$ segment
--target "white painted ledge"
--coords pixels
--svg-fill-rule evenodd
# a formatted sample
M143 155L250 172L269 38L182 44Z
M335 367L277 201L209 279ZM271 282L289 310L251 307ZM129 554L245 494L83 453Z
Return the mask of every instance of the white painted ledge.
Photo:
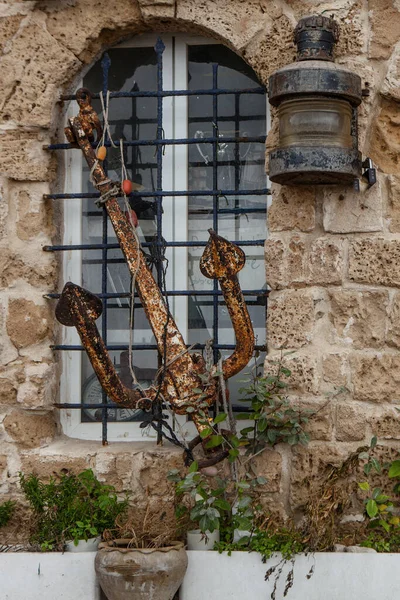
M319 553L315 555L299 555L295 557L293 587L288 591L287 600L394 600L399 597L400 583L400 554L348 553ZM95 578L94 563L95 553L0 553L0 600L100 600L100 590ZM272 558L265 565L256 553L234 552L231 557L213 552L190 551L188 569L180 593L180 600L269 600L274 584L273 576L267 583L264 579L267 569L279 562L279 556ZM282 600L287 574L292 565L286 564L278 583L276 598ZM310 579L306 577L312 566L315 572Z
M95 552L90 553L8 553L0 553L0 600L100 600L100 589L96 579L94 567Z
M293 587L288 591L287 600L394 600L400 595L400 554L350 553L318 553L314 555L297 555L295 559ZM265 565L256 553L234 552L229 556L215 552L205 552L193 551L188 553L189 557L188 569L180 593L180 600L269 600L274 584L274 575L267 583L264 579L267 569L279 562L279 556L270 559ZM292 565L286 564L278 581L276 599L282 600L286 582L286 576ZM315 572L310 579L306 577L312 566Z

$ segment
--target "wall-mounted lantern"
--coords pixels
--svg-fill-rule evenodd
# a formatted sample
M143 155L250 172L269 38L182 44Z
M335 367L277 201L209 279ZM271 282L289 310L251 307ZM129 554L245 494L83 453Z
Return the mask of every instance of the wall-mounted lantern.
M294 39L297 46L297 61L278 70L269 79L269 102L276 107L279 121L279 147L270 153L269 176L271 181L287 185L314 184L354 184L361 175L364 167L358 147L357 108L362 99L361 80L358 75L334 63L334 48L339 36L339 25L331 18L320 16L312 16L301 19L295 28ZM374 170L365 174L371 186L374 182Z

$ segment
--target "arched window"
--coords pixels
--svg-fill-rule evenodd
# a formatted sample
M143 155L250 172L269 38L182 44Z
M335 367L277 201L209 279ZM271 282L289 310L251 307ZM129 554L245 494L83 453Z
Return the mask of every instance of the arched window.
M111 49L88 70L81 83L95 93L110 91L109 120L113 141L124 140L124 161L135 191L129 201L139 216L138 233L146 254L159 253L161 240L165 240L166 287L170 309L187 344L205 345L212 338L214 361L231 353L235 340L228 313L217 284L200 274L199 261L211 226L224 237L243 245L248 261L239 276L260 348L265 342L266 289L263 256L263 241L266 237L267 184L264 169L264 144L268 120L266 95L253 72L240 57L222 45L202 38L165 35L161 39L151 36L139 37ZM150 383L159 365L153 335L137 297L131 310L130 275L105 210L96 207L88 170L79 150L67 150L67 164L64 193L52 196L64 199L65 227L63 245L52 249L63 250L64 280L79 284L101 297L104 309L97 325L125 384L130 384L127 349L133 337L133 363L138 380ZM130 440L141 439L143 430L138 427L144 416L140 411L90 406L107 403L74 328L64 328L62 343L55 348L64 351L60 401L71 407L62 411L62 425L66 435L87 439ZM120 149L108 148L106 165L110 179L121 180ZM233 402L237 399L238 382L233 379L229 384ZM77 114L77 104L72 101L68 112ZM94 100L94 106L101 115L101 101Z

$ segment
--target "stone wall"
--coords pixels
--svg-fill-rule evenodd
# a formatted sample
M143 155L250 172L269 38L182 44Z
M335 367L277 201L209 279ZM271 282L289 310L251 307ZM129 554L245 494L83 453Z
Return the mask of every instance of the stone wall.
M151 444L113 444L104 449L97 442L79 442L63 437L53 405L57 397L60 358L49 349L57 332L54 320L54 304L43 295L58 288L59 266L53 255L42 251L43 246L59 238L63 215L42 195L57 187L57 161L43 146L55 139L60 121L59 95L73 89L80 72L106 48L134 34L151 31L188 31L218 39L242 55L265 85L271 72L295 59L291 33L298 19L307 14L332 11L343 31L338 50L338 62L358 72L370 93L360 108L360 149L378 164L378 183L368 191L363 183L360 194L342 187L296 188L273 185L273 203L268 217L270 236L266 244L266 272L271 291L269 306L267 368L274 368L272 361L285 350L296 351L285 358L291 370L291 395L306 406L318 408L318 417L310 424L311 444L305 449L274 448L259 461L259 469L268 479L264 499L289 515L305 502L310 484L327 464L336 464L375 433L390 447L399 446L400 430L395 404L399 404L400 328L400 165L400 3L396 0L285 0L60 0L24 1L10 0L0 3L0 71L2 94L0 100L0 323L0 499L18 494L18 470L47 474L65 468L80 470L88 465L119 489L131 489L138 502L145 495L169 505L169 491L163 474L180 459L177 451L170 448L157 449ZM266 146L272 148L277 138L274 122Z

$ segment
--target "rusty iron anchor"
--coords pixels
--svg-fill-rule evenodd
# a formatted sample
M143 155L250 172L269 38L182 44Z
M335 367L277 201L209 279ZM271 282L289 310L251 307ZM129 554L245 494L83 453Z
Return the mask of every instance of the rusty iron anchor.
M79 116L69 119L69 127L65 130L67 139L82 150L93 177L94 184L101 194L100 202L105 206L131 273L135 278L137 292L156 339L160 355L166 358L165 373L160 390L176 413L185 414L190 406L194 412L190 413L200 435L209 425L210 420L206 406L212 406L217 398L216 378L211 377L201 393L195 390L202 386L200 375L206 374L205 361L201 355L188 353L186 346L173 318L169 312L160 290L147 264L142 250L138 246L131 225L119 206L117 199L119 192L114 183L109 180L96 156L91 144L94 128L100 136L98 116L91 106L91 96L89 90L81 89L76 93L80 110ZM147 407L158 393L154 387L145 390L146 397L138 390L128 390L119 380L94 321L99 312L99 306L88 291L68 283L63 292L57 312L57 318L66 325L75 325L102 386L114 401L128 407ZM202 268L205 276L218 279L230 314L236 337L237 346L232 356L223 362L224 378L231 377L247 364L254 350L254 336L250 319L236 275L244 265L245 256L242 250L210 231L210 239L203 256ZM209 459L208 464L214 464L226 456L226 451L221 451Z

